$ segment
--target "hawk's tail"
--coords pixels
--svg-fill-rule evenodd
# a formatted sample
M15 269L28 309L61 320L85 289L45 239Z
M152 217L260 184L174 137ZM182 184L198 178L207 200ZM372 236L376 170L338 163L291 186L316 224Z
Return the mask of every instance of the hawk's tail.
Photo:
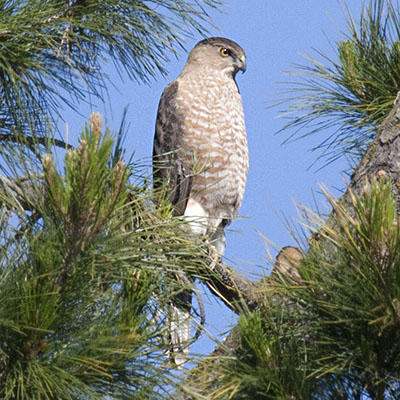
M186 305L181 305L171 304L170 308L169 323L169 335L170 347L168 353L169 358L178 368L182 368L187 359L189 351L189 347L191 336L190 337L191 329L191 321L190 308Z

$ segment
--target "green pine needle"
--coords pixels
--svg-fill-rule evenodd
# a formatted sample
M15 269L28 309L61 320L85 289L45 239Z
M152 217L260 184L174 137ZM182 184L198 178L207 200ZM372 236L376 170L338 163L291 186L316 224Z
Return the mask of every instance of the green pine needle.
M356 23L345 3L348 32L344 39L336 44L336 59L329 58L322 51L317 51L317 57L306 56L311 65L297 65L295 72L288 73L295 79L282 83L285 87L282 91L283 99L278 103L287 105L281 116L288 121L281 131L289 130L292 132L286 141L317 135L321 137L320 143L311 150L318 150L319 156L328 163L344 156L356 163L374 136L376 128L380 125L392 108L400 90L400 6L390 0L369 0L368 4L363 5L360 20Z

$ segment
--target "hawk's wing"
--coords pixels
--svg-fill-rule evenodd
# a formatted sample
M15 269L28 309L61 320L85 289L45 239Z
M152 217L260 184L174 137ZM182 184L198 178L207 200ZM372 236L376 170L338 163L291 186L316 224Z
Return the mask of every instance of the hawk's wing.
M155 188L159 188L163 186L168 190L169 199L174 208L175 215L183 215L185 211L191 188L192 178L190 168L183 162L181 149L180 138L184 134L183 117L182 112L178 113L176 99L179 83L176 80L166 87L161 97L157 115L153 151L153 184Z

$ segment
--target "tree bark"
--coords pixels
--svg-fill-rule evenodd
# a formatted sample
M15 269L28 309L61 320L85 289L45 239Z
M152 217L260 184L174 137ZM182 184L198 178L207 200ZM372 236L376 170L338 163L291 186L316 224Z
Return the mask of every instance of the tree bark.
M368 183L374 177L385 177L391 180L393 188L392 191L393 196L396 200L398 214L400 209L400 103L397 103L379 128L375 137L352 175L349 187L352 192L358 196L368 189ZM350 209L352 205L348 189L340 200Z

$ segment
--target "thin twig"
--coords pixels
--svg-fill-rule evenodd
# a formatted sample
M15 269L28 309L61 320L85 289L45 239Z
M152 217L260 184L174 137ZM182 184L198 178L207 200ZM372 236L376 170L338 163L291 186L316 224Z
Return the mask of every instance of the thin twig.
M70 54L70 49L69 34L71 30L71 23L68 23L64 33L62 37L61 41L56 57L58 58L61 54L61 53L64 43L66 43L67 49L67 59L69 62ZM70 9L72 5L72 1L69 1L68 5L68 9Z
M67 59L69 62L70 53L69 48L69 33L71 29L71 25L69 24L68 24L62 37L59 48L58 49L56 57L58 58L61 54L61 53L64 43L66 43L67 47Z
M36 144L46 145L50 143L51 144L61 148L66 149L73 148L73 146L61 140L53 138L39 137L33 137L24 135L22 136L11 134L0 134L0 142L5 141L27 145L30 149L34 149Z

